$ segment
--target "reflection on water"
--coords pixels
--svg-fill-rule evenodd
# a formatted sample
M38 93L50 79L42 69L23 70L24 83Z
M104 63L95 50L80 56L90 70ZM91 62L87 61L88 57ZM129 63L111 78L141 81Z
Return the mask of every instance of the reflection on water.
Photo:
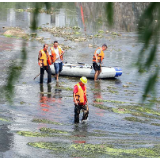
M61 103L62 97L62 89L61 89L57 87L61 87L60 86L59 82L56 82L55 88L56 86L55 91L53 97L54 99L55 97L55 101L59 101L57 102Z
M95 81L94 84L93 99L93 103L103 105L103 102L98 102L94 100L98 99L103 99L101 91L101 81ZM104 115L103 110L99 109L100 108L95 108L95 114L101 117L105 116Z
M87 123L85 124L75 124L73 128L74 129L73 136L76 137L82 137L80 138L86 137L87 139L88 128L88 124ZM74 140L73 143L80 143L78 144L82 143L86 143L86 141L84 140Z
M119 85L122 84L121 80L119 79L115 79L115 84Z
M100 98L98 99L104 99L102 98L101 89L101 81L95 81L94 86L94 90L96 91L93 91L94 97L94 99Z
M42 85L40 85L40 96L39 105L41 110L40 113L41 115L39 116L43 116L45 118L55 121L61 117L62 109L62 89L61 89L56 86L60 86L59 85L58 81L55 85L55 89L51 84L47 84L47 86L46 90L46 92L44 88L46 87L46 86Z
M48 93L46 93L47 95L46 97L44 93L44 89L43 85L40 84L40 106L41 106L43 111L46 112L48 112L50 107L51 106L47 103L51 101L51 87L49 84L48 87Z
M62 89L56 88L55 89L53 93L51 84L48 84L47 87L47 92L44 91L44 86L40 84L40 106L41 106L43 111L48 112L49 110L49 108L53 108L52 103L54 103L54 102L60 105L62 100ZM60 86L59 85L59 82L56 82L56 87Z
M13 144L13 135L14 134L10 133L10 129L9 129L8 125L1 125L0 128L0 138L1 136L0 141L0 152L5 152L11 149L11 148Z

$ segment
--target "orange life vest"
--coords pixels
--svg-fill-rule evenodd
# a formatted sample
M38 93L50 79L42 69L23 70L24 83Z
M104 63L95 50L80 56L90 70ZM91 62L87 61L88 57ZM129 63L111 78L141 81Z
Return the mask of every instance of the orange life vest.
M55 47L51 47L51 55L52 63L54 63L56 59L56 54L54 48ZM63 61L63 57L62 53L63 53L62 49L58 46L59 54L61 60Z
M104 52L103 52L101 47L98 47L95 51L93 57L93 62L96 62L96 59L95 54L97 54L98 64L99 63L101 63L104 58ZM99 48L101 50L100 54L98 54L96 52Z
M79 83L77 83L78 91L75 95L76 99L78 102L79 103L84 103L84 95L86 95L86 86L84 86L85 88L84 92L83 90ZM75 100L74 99L74 101L75 101Z
M38 64L40 64L38 65L43 64L43 66L47 66L48 64L51 65L51 61L50 56L47 50L47 54L45 53L43 49L41 51L42 56L40 58Z

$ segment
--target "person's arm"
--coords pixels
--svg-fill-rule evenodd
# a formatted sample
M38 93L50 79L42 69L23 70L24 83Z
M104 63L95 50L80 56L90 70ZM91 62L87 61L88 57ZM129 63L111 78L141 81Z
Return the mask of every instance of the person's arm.
M42 61L41 63L40 59L42 56L42 54L40 50L39 52L38 59L38 63L41 68L42 66Z
M85 100L88 106L87 94L86 94L85 95ZM86 93L87 93L87 89L86 88Z
M98 58L97 54L100 54L101 50L99 48L95 53L96 62L98 65L99 61L98 63Z

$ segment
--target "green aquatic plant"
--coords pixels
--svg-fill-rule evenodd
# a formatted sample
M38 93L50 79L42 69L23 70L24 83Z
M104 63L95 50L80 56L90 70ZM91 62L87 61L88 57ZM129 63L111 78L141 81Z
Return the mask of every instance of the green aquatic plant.
M112 108L112 111L116 113L123 114L131 114L133 112L129 110L128 109L120 108Z
M84 157L88 158L93 157L103 157L122 158L145 158L156 158L160 157L159 148L159 146L156 146L152 148L144 148L128 149L114 148L110 146L112 145L102 144L98 144L80 143L72 144L68 143L52 142L28 142L27 145L38 148L46 149L54 151L52 152L61 154L65 152L67 152L69 157Z
M99 30L98 33L104 33L104 31L103 30Z
M67 148L67 144L63 144L63 147L60 143L56 142L52 143L53 142L30 142L28 143L27 144L27 145L37 148L47 149L59 152L64 153L65 150L66 152Z
M42 128L41 127L40 132L36 132L26 131L17 131L16 133L19 135L27 137L64 137L65 136L66 139L66 137L67 136L67 138L69 138L72 136L69 136L63 134L69 133L67 132L54 129L46 128Z
M64 125L61 123L56 122L46 119L33 119L32 122L39 123L44 123L51 124L60 125Z
M136 117L125 117L124 119L128 121L140 122L141 123L145 123L147 122Z
M101 109L112 111L112 107L108 107L104 105L100 104L93 104L93 106Z
M72 27L72 29L76 30L81 28L77 26L73 26L75 27Z
M97 102L106 102L117 103L121 103L122 104L127 102L116 101L112 100L103 100L98 98L94 100Z
M10 121L4 118L0 118L0 122L1 121L9 122Z
M19 131L16 133L22 136L29 137L50 137L50 135L48 134L42 134L38 132L22 131Z
M44 128L40 128L41 133L42 132L49 133L56 133L63 134L67 134L68 132L60 130L48 128L42 127Z
M160 123L151 123L151 125L160 126Z

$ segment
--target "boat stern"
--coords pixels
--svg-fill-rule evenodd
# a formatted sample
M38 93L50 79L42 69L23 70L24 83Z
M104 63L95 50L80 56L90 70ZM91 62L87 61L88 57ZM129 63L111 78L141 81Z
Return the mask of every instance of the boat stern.
M115 77L118 77L122 75L122 69L119 67L114 67L114 68L116 72Z

